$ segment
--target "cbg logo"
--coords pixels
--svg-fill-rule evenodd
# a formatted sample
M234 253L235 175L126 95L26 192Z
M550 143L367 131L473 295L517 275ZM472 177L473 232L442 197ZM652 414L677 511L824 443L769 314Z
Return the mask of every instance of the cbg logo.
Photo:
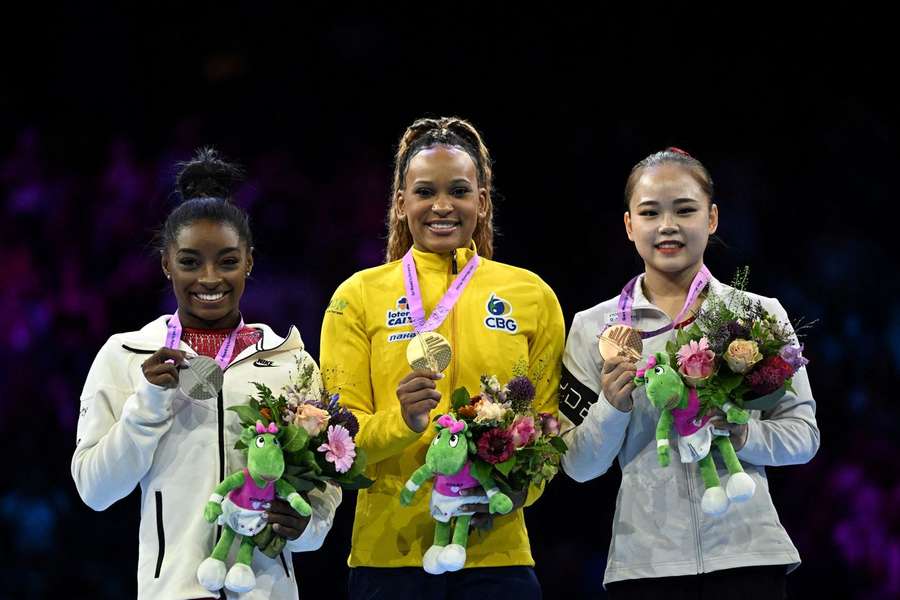
M510 333L514 333L518 327L516 320L510 317L512 311L512 307L510 303L497 296L492 292L486 306L488 314L484 321L485 326L490 329L498 330Z

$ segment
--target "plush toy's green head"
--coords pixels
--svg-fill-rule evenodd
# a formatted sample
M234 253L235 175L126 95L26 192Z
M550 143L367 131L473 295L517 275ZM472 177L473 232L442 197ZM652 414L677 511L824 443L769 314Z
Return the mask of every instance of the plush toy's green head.
M426 465L435 473L443 475L451 475L459 472L464 466L468 458L470 438L471 434L468 430L467 424L463 421L454 419L451 415L445 414L438 419L436 425L438 432L431 444L426 454Z
M647 368L638 370L634 381L637 386L645 385L648 399L660 410L676 408L681 402L685 393L685 385L679 373L673 369L670 363L668 354L664 352L658 352L648 359Z
M284 471L285 466L282 448L278 439L279 429L273 422L266 427L259 420L256 425L247 427L242 433L241 439L247 445L248 451L247 467L250 473L254 478L272 481L280 479Z

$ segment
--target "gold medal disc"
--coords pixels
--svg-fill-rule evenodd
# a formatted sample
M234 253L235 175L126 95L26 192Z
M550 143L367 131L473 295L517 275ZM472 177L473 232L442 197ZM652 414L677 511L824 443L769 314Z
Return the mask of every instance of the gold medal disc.
M412 369L429 369L435 372L444 372L450 364L452 356L452 350L448 340L440 334L433 331L417 333L415 338L411 339L407 347L407 360Z

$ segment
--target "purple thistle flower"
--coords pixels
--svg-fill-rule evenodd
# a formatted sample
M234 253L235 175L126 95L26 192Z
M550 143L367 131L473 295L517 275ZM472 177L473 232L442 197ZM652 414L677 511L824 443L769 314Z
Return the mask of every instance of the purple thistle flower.
M535 387L528 377L522 376L512 378L507 384L506 389L506 398L511 404L513 409L517 412L521 412L527 409L530 405L535 396L536 391Z
M357 418L346 408L338 406L338 409L332 413L331 423L335 425L340 425L347 429L351 437L355 438L356 435L359 431L359 423Z

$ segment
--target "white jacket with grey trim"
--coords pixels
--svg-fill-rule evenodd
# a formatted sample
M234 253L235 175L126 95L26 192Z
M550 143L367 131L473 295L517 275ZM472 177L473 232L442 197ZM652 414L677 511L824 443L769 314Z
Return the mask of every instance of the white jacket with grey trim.
M658 466L655 430L660 413L649 401L642 387L633 392L634 409L626 413L614 408L601 392L600 381L603 360L599 354L597 336L606 325L617 322L617 296L576 315L566 344L560 395L560 413L569 451L563 456L563 469L573 479L583 482L604 474L617 456L623 476L618 494L604 584L627 579L688 575L746 566L785 564L791 570L800 564L800 557L779 520L769 492L765 467L807 463L819 448L819 432L815 418L815 405L805 367L799 370L792 379L796 393L790 393L769 413L751 412L747 441L737 455L757 486L753 499L741 504L732 504L722 517L710 517L699 509L704 486L696 463L681 464L676 442L670 445L674 455L668 468ZM668 316L644 297L640 281L636 286L632 322L638 330L652 331L672 323ZM663 350L676 333L672 331L644 340L643 356ZM777 300L750 294L781 321L788 321L786 312ZM710 284L712 293L721 295L733 289L713 279ZM727 471L717 454L716 461L723 484L727 481Z
M163 315L138 331L113 335L96 356L81 395L76 447L71 465L72 475L80 496L88 506L100 512L141 484L141 519L139 536L138 597L149 599L183 599L208 597L212 595L197 583L196 568L212 551L217 528L203 519L203 509L215 486L226 476L246 465L246 456L233 448L241 430L237 414L225 408L246 403L249 395L256 391L251 382L265 383L273 390L279 389L297 369L297 362L316 364L304 349L298 330L292 326L286 339L277 335L265 324L248 325L263 333L259 342L239 353L225 371L223 389L217 401L195 401L179 391L156 387L145 380L140 364L164 344L169 315ZM271 559L257 551L251 564L256 576L256 588L240 598L298 599L298 590L290 555ZM303 535L287 544L286 549L293 552L318 550L330 528L341 497L340 489L329 485L325 492L312 491L309 496L313 514ZM180 349L193 353L182 341Z

